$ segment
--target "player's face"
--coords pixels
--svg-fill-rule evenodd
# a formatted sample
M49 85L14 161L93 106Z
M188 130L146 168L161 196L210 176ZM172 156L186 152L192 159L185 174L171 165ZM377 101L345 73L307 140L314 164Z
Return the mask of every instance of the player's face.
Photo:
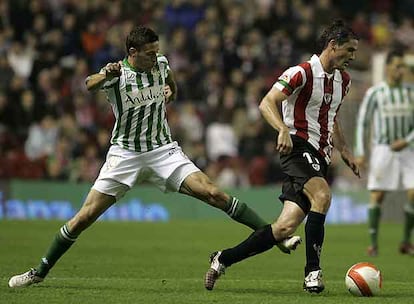
M350 62L351 61L355 59L355 54L358 48L358 40L354 39L352 39L342 44L341 45L337 44L334 50L333 55L334 68L341 70L345 70L348 66Z
M387 73L390 79L394 82L398 83L402 81L405 73L406 65L403 57L397 57L397 56L392 58L391 62L387 65Z
M135 68L149 72L154 66L157 61L157 54L159 51L159 43L157 40L156 42L148 43L144 45L138 50L134 48L131 48L130 53L130 57L132 58L133 62Z

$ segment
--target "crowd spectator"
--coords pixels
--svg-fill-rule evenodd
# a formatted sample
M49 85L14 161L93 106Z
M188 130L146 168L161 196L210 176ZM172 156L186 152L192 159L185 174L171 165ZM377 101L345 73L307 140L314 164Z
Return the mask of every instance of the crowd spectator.
M92 95L85 90L84 78L125 53L123 40L134 24L142 24L152 27L161 34L161 49L165 51L176 74L178 86L178 98L168 109L172 132L195 163L227 185L261 185L280 182L283 177L278 174L278 164L274 149L275 134L264 125L257 108L258 103L283 70L319 50L315 40L324 24L337 17L346 18L362 39L365 53L386 48L396 41L413 49L413 19L410 10L401 9L401 1L397 1L267 0L242 1L236 0L144 0L140 1L114 0L81 1L27 0L14 1L0 0L0 156L2 160L0 178L44 178L60 180L93 181L105 154L113 120L109 106L100 93ZM40 157L46 161L35 170L17 170L23 159L25 164L37 162ZM355 66L361 72L368 71L370 63L356 59ZM4 164L6 159L17 164ZM361 58L371 57L360 53ZM44 126L51 125L53 131Z

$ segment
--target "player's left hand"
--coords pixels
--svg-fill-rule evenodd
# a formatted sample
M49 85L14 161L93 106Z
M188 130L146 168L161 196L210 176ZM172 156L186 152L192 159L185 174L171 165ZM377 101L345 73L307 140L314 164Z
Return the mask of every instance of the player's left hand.
M390 147L392 151L393 151L397 152L402 150L408 146L408 144L406 140L402 139L398 139L391 143Z
M345 150L341 152L341 156L346 165L352 170L354 174L360 178L360 169L353 155L349 150L345 149Z
M172 95L173 94L170 86L169 85L165 85L164 88L164 95L166 99L167 104L168 103L170 98Z

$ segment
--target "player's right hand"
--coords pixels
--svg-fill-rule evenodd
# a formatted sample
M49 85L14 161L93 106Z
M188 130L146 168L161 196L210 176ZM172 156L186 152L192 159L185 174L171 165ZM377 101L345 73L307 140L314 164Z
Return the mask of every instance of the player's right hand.
M106 77L110 79L112 78L121 76L121 66L120 62L116 62L118 63L108 63L105 67Z
M359 168L364 169L365 169L366 165L366 161L364 156L360 156L355 158L355 162L358 166Z
M398 152L406 148L409 144L405 139L398 139L391 143L390 147L392 151Z
M277 141L276 150L281 154L288 154L292 151L293 145L293 143L288 129L281 129L279 132L278 138Z

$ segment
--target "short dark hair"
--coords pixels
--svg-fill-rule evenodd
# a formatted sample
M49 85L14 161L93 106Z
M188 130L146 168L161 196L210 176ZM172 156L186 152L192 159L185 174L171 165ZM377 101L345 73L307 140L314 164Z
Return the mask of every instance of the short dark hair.
M322 51L326 48L331 40L335 40L338 45L345 43L352 39L360 40L359 38L349 26L345 24L343 20L339 19L336 20L329 26L324 30L319 39L319 43Z
M404 57L404 51L401 49L394 49L390 51L389 51L386 57L386 63L387 65L390 64L394 57Z
M126 39L126 49L127 53L129 53L129 49L132 47L138 50L144 45L148 43L152 43L158 41L159 39L158 35L151 29L143 26L136 26L135 28L131 30Z

